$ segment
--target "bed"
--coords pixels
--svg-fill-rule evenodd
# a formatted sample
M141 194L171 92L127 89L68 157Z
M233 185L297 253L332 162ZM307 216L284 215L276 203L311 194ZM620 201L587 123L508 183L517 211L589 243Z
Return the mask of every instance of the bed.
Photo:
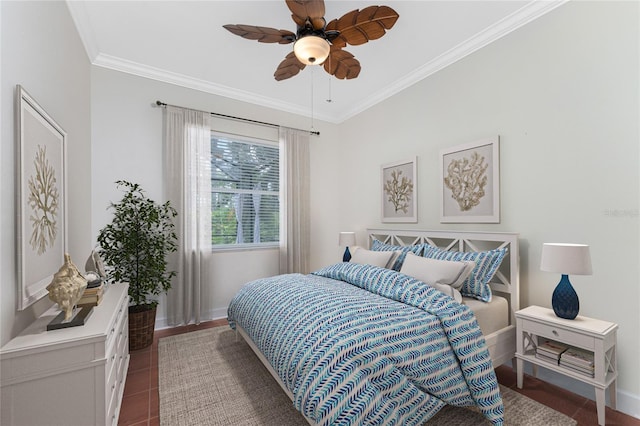
M507 248L507 253L490 283L493 296L490 303L483 303L475 299L467 297L463 298L465 304L469 305L476 315L488 346L494 368L515 359L516 338L515 325L515 312L520 309L519 277L519 254L518 233L502 232L493 233L467 231L469 232L403 230L367 229L369 247L375 239L391 245L395 244L407 246L425 243L450 251L469 252L477 252L501 248Z
M368 247L360 253L376 254L386 251L393 253L386 266L354 262L333 264L307 275L291 274L257 280L244 286L229 305L228 322L247 342L310 424L423 424L445 405L474 406L493 424L502 425L504 408L493 368L513 358L515 353L515 323L513 313L519 308L518 237L515 233L464 232L368 229ZM482 259L501 253L482 293L465 295L460 303L417 278L402 272L402 262L394 263L403 252L413 262L422 257L458 264L468 256L476 261L472 265L490 265ZM479 270L474 268L466 286Z

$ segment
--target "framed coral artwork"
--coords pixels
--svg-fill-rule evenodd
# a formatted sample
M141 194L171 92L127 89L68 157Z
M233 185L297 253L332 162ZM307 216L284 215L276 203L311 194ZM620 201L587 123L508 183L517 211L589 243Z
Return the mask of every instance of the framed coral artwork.
M417 201L416 156L413 159L385 164L381 166L382 208L382 222L413 223L417 222Z
M440 161L441 223L500 223L499 176L499 136L494 137L442 150L440 154Z
M67 245L65 168L66 160L66 133L19 84L16 88L16 122L17 180L17 255L18 285L17 304L18 310L23 310L47 294L47 285L51 282L53 275L64 262L64 257Z

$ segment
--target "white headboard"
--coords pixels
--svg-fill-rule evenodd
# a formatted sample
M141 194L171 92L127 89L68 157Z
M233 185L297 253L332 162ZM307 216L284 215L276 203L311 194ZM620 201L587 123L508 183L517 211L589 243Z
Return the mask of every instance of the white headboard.
M508 252L490 284L493 292L502 296L508 300L510 309L510 324L515 325L514 313L520 309L519 282L519 256L518 233L500 232L447 231L376 229L367 229L368 241L369 248L374 238L386 244L405 246L427 243L445 250L467 252L477 252L506 247Z

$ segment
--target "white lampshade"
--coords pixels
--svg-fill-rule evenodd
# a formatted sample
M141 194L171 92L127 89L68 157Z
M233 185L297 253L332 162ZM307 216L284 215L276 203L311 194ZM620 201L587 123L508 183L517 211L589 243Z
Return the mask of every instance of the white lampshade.
M356 237L355 232L340 232L339 237L339 246L344 247L355 246L356 242Z
M298 39L294 44L293 49L298 60L306 65L321 65L327 58L330 51L330 46L328 41L321 37L313 35L308 35Z
M592 275L592 270L589 245L579 244L553 243L544 243L542 251L540 269L544 271L553 272L569 275Z

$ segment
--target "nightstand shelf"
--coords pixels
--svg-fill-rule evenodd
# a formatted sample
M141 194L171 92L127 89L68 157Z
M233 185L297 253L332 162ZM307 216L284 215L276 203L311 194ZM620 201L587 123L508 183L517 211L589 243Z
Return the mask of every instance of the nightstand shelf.
M605 390L609 388L611 408L616 408L616 380L618 375L616 359L616 333L618 326L613 323L581 316L573 320L562 319L556 316L553 310L536 306L530 306L515 313L517 332L517 387L522 389L523 381L523 371L524 361L534 364L534 376L536 371L535 366L540 366L564 375L594 386L598 415L598 424L605 425ZM594 377L580 373L557 363L536 357L536 350L541 341L552 340L576 348L585 350L594 354Z

